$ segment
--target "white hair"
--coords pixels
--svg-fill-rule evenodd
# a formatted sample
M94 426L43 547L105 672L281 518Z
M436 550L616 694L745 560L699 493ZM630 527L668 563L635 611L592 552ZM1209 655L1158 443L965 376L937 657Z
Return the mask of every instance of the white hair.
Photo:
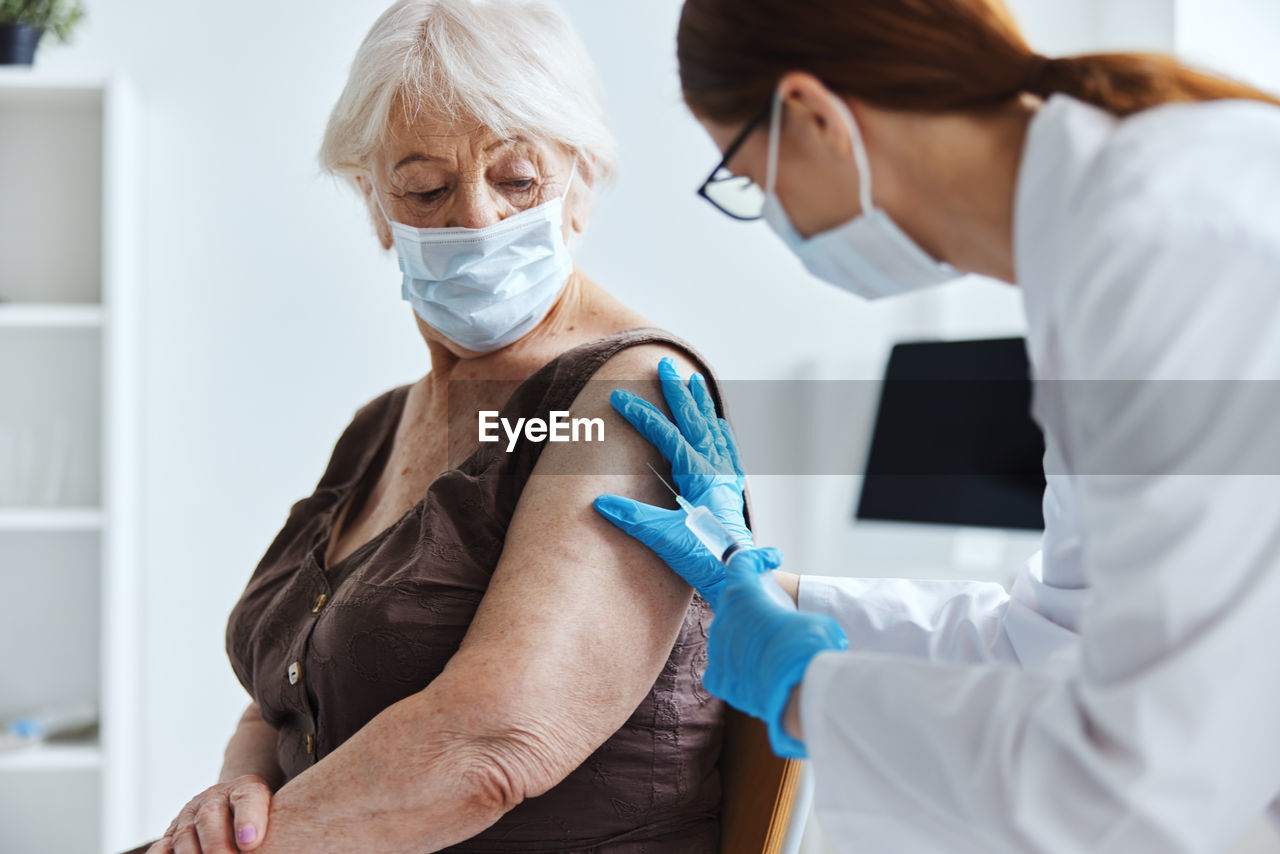
M550 4L525 0L398 0L377 19L355 55L346 85L330 115L319 154L322 167L354 184L355 175L368 172L373 158L389 139L391 112L399 102L410 122L423 109L438 117L474 119L500 136L539 138L564 145L577 156L579 170L591 183L607 181L617 170L617 147L606 121L600 87L594 66L581 42L564 16Z

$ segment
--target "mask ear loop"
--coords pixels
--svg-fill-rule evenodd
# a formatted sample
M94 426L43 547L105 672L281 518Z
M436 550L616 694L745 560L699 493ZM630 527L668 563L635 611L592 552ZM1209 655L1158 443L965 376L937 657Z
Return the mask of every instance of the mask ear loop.
M865 146L857 124L850 110L843 100L837 96L835 102L848 131L849 131L855 166L859 174L859 199L862 209L862 215L869 215L874 208L872 198L872 182L871 171Z
M855 166L858 172L859 182L859 199L863 214L869 214L874 208L871 185L872 181L869 161L863 140L853 115L843 100L837 97L836 106L849 133ZM780 152L780 141L783 100L781 88L775 90L769 129L765 192L767 196L773 194L776 188L776 182Z
M774 93L769 129L768 148L766 164L766 181L765 188L766 196L772 196L776 187L776 182L780 143L781 119L783 100L781 89L777 88Z
M571 166L569 178L562 196L562 198L566 200L574 184L577 174L578 154L575 152Z
M562 210L568 199L569 194L572 189L578 173L577 165L579 161L579 155L575 150L573 162L571 166L570 175L564 191L561 197ZM576 231L569 222L569 236L565 241L566 248L572 251L576 249L578 242L583 236L583 232Z
M389 228L393 228L395 224L388 215L380 200L376 186L373 181L371 174L370 179L371 192L375 200L376 205L386 221Z

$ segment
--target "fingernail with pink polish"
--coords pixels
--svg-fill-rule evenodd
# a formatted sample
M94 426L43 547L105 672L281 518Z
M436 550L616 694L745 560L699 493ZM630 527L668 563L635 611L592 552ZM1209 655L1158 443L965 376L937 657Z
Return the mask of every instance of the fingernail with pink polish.
M256 827L249 825L240 828L237 832L237 839L240 844L247 844L253 842L256 838Z

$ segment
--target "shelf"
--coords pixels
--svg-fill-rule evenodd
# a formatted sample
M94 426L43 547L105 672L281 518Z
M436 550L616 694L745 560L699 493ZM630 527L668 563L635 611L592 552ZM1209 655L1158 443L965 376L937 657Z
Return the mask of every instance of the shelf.
M53 89L85 89L102 90L106 84L110 75L102 74L75 74L55 73L29 66L3 65L0 69L0 87L11 87Z
M117 73L69 73L43 68L0 68L0 284L0 365L0 428L0 572L11 606L0 622L0 703L6 712L91 702L101 712L101 735L0 749L0 854L22 851L92 854L120 851L142 836L143 685L142 610L138 514L141 484L141 296L138 251L145 243L139 214L146 183L139 156L143 122L134 86ZM66 234L78 235L75 252L66 252Z
M52 328L61 329L96 328L102 326L103 310L101 304L83 303L0 303L0 329L13 328Z
M40 532L95 531L101 529L103 522L103 515L100 509L75 507L60 508L56 507L40 508L0 507L0 532Z
M67 743L41 743L9 750L0 751L0 774L23 771L78 770L94 770L102 767L102 750L96 742Z
M0 101L13 100L48 102L52 100L75 103L88 103L101 102L106 82L104 78L89 76L52 75L26 67L0 67Z

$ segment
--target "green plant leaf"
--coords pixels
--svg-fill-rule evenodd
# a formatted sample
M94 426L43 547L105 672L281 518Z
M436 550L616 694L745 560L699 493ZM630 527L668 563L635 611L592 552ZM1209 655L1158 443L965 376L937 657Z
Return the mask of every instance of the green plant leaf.
M75 29L84 18L85 11L79 0L0 0L0 24L23 25L41 28L51 33L61 42L67 42Z

